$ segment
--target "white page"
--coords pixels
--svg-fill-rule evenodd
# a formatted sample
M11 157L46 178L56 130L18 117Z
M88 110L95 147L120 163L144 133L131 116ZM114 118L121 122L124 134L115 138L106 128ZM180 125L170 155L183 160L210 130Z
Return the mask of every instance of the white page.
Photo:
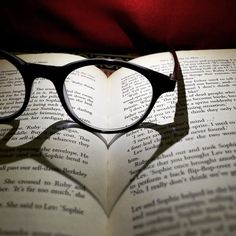
M217 51L200 51L178 52L178 55L183 73L184 84L186 89L187 111L184 102L184 89L180 90L179 103L175 111L178 115L170 127L176 128L166 136L163 144L167 145L166 151L164 146L153 146L154 158L133 182L129 184L126 190L114 207L109 219L110 235L197 235L235 235L235 201L236 197L235 174L235 152L236 116L235 103L236 85L235 70L236 50L222 50ZM117 178L125 175L127 169L135 169L135 164L148 157L148 153L143 146L137 150L143 150L143 155L138 156L138 160L121 164L122 169L121 173L116 175ZM159 110L157 104L150 117L158 121L159 117L154 113ZM152 132L152 140L158 140L159 136L154 136L157 129ZM175 110L171 107L164 112L168 115L168 111L172 113Z

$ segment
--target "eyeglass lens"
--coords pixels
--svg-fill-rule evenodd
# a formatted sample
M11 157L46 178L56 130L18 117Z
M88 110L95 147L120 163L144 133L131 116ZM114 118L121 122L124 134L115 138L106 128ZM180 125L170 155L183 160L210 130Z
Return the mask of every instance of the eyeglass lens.
M1 60L0 79L0 117L6 117L12 115L20 110L24 102L25 98L25 86L24 81L21 74L17 68L12 64L6 60Z
M110 130L124 128L131 125L139 120L145 113L151 102L152 96L152 86L147 78L138 72L124 67L117 70L116 66L114 74L111 69L105 71L105 74L101 69L94 66L86 66L71 72L65 80L65 86L72 110L78 119L82 120L86 124L95 128L100 128L106 130Z

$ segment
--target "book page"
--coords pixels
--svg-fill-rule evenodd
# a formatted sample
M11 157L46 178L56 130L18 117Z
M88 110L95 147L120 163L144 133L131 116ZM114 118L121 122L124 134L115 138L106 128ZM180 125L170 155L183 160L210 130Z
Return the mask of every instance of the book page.
M71 121L61 105L53 84L44 78L37 78L34 82L30 101L24 113L16 120L0 125L0 219L0 234L6 235L10 234L35 235L52 235L57 236L68 235L76 235L79 229L81 235L105 235L107 218L103 208L106 202L107 176L106 144L103 137L85 130ZM96 99L96 88L103 86L102 81L104 75L97 68L82 71L80 79L81 93L73 91L74 80L70 81L68 88L78 106L83 102L87 105L85 115L82 119L92 120L90 113L97 110L93 107L101 108L92 101ZM27 61L43 64L60 65L81 59L80 57L71 55L49 54L34 54L34 55L21 56ZM13 102L6 97L12 92L17 96L17 91L11 91L5 76L10 76L17 83L17 77L14 70L4 67L6 69L1 72L1 86L6 88L5 93L2 93L1 102L5 104L5 111L11 111L19 99ZM93 222L93 227L90 227L90 222ZM89 77L89 83L85 82ZM77 105L73 102L72 106Z
M132 235L136 236L153 235L182 235L186 236L195 235L236 235L236 187L235 183L236 151L236 109L235 104L236 100L236 50L210 50L208 51L198 51L178 52L182 73L179 77L175 93L166 94L158 101L148 119L149 124L122 136L124 140L117 139L117 146L124 145L120 155L114 141L113 153L120 158L112 160L112 164L115 176L112 178L115 184L111 183L110 188L117 188L121 191L122 186L126 185L112 209L109 220L109 235ZM157 57L156 64L161 63ZM135 173L139 174L133 179ZM145 60L149 61L148 55Z

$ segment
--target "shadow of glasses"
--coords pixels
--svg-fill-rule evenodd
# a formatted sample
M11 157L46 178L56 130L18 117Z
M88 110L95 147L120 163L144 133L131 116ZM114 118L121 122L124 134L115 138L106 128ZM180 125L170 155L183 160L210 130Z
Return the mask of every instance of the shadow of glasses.
M7 145L9 141L16 133L19 127L20 121L16 120L10 122L4 123L12 127L0 141L0 166L26 159L32 159L52 170L62 175L75 183L83 187L87 192L93 196L95 200L99 203L108 216L109 215L119 199L133 181L155 160L165 151L188 134L189 128L187 106L184 82L182 74L180 69L177 82L177 100L174 121L171 123L163 125L159 125L145 122L138 126L135 130L145 130L150 129L160 134L160 141L158 147L146 156L145 157L145 161L135 173L128 179L124 179L123 182L114 197L110 201L109 206L104 206L104 201L102 201L97 193L93 191L93 190L89 184L84 184L83 179L80 178L68 172L56 163L51 161L51 159L47 158L42 150L43 146L48 139L61 131L65 131L71 128L85 131L89 136L92 135L100 140L105 145L107 150L110 150L112 146L120 139L125 137L129 133L120 133L115 135L108 144L103 135L83 130L79 125L71 121L60 121L55 123L42 132L42 133L32 140L27 143L15 147L11 147Z

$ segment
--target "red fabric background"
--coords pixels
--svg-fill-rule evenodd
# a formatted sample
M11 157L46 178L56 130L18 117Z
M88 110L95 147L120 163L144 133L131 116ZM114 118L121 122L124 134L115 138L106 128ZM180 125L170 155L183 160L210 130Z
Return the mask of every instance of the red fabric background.
M0 42L1 47L14 50L19 49L75 50L105 52L129 52L142 50L147 51L168 50L169 48L182 49L227 48L236 47L236 0L230 0L220 1L214 0L187 0L109 0L38 0L30 1L23 0L19 1L1 1L0 28L1 31Z

